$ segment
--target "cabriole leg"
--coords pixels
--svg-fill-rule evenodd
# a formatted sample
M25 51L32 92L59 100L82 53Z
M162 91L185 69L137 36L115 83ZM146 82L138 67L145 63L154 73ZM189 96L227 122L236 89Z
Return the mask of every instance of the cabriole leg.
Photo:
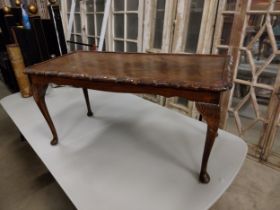
M87 111L87 116L93 116L93 113L91 109L90 104L88 93L88 89L84 88L83 87L83 92L85 99L88 112Z
M50 141L51 145L56 145L58 142L58 138L57 133L51 118L48 111L45 101L45 96L48 85L46 84L43 85L39 84L35 84L37 85L32 84L32 90L34 99L38 106L45 119L46 120L53 135L53 138L51 142Z
M200 174L199 178L200 182L205 183L209 183L210 179L210 177L207 171L207 167L208 161L215 139L216 138L219 125L220 117L220 108L218 104L197 103L196 102L196 106L198 110L207 123L207 131L205 144L202 161Z

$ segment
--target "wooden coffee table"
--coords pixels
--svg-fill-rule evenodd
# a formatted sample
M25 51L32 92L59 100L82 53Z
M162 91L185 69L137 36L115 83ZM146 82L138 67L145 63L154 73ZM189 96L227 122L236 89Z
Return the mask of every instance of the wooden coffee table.
M207 183L211 180L207 172L207 165L210 153L217 134L220 118L220 105L221 93L231 88L232 83L229 66L230 56L208 55L162 54L122 53L106 53L82 51L72 53L28 67L25 72L28 74L32 85L33 96L38 106L46 120L51 130L53 137L51 144L54 145L58 143L58 138L56 130L49 113L45 101L45 94L49 83L53 83L61 85L70 85L83 88L88 110L88 116L93 115L90 106L87 88L106 91L133 93L141 93L156 94L168 97L178 96L197 102L196 106L198 110L207 123L207 132L199 179L203 183Z

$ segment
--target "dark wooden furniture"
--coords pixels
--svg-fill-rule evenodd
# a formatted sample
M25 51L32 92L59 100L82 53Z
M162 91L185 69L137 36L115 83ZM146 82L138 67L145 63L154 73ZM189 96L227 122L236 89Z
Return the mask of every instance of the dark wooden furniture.
M145 93L162 95L168 97L176 96L183 97L197 102L196 107L207 123L207 133L200 174L200 181L204 183L208 183L210 178L207 172L207 165L209 156L218 130L220 115L220 108L219 104L222 92L231 88L232 83L229 68L229 57L216 55L193 55L171 54L151 54L129 53L109 53L87 52L81 51L66 55L28 67L26 71L31 80L32 86L33 96L37 104L45 118L52 132L53 136L52 145L58 144L58 138L55 127L48 112L45 100L45 94L49 83L55 83L61 85L71 85L83 88L88 110L88 115L92 115L87 92L87 88L106 91L137 93Z

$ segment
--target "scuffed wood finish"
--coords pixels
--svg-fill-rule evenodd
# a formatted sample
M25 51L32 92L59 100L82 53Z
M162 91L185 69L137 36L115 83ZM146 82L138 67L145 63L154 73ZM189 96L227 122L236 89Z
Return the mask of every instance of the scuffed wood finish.
M120 84L145 85L156 87L162 87L190 89L195 90L199 89L203 90L220 91L227 90L231 85L231 79L228 75L228 57L215 55L193 55L171 54L155 54L133 53L105 53L82 51L70 54L35 65L26 69L26 73L34 75L54 76L59 78L63 78L87 80L94 82L112 82ZM203 77L203 82L200 81Z
M200 175L200 181L203 183L208 183L210 178L207 172L207 165L209 157L216 135L219 123L219 117L220 109L219 105L221 92L228 90L231 86L231 79L228 67L230 61L228 56L206 55L164 54L116 53L107 53L85 52L80 51L53 59L27 68L26 72L30 77L35 100L46 120L53 134L54 138L51 144L59 143L55 128L48 112L44 99L46 88L49 83L54 83L60 85L72 85L76 87L82 87L84 94L88 110L88 115L92 115L87 90L87 88L98 90L118 92L141 93L161 95L167 97L183 97L189 100L200 102L197 106L208 125L206 140Z

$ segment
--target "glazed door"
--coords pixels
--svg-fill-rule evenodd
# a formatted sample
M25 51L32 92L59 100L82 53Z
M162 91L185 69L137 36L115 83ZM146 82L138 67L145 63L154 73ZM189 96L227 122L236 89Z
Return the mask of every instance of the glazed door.
M210 53L212 43L218 0L146 0L145 10L146 18L144 22L144 32L143 51L151 52L161 52L165 53L169 52L176 53ZM147 96L145 97L151 100L163 104L170 108L172 108L189 115L193 117L198 117L194 104L190 101L177 97L165 99L165 98L158 96Z
M145 0L144 14L145 12L144 19L143 42L143 46L142 51L152 53L163 53L172 52L170 47L172 43L173 39L174 22L175 18L176 10L177 0ZM165 103L165 97L160 96L156 95L144 94L141 96L146 99L162 105L166 104Z
M230 42L229 36L233 25L241 29L237 35L238 42L235 42L237 49L233 62L233 69L234 85L229 95L228 115L225 124L227 130L242 137L249 144L249 154L255 157L280 166L280 153L279 114L280 110L279 105L280 71L280 1L272 0L229 0L220 5L219 14L220 18L217 23L214 48L215 52L224 54L228 53ZM236 10L240 15L239 24L237 20L233 23L233 18Z
M175 21L174 34L171 49L172 53L210 53L212 44L214 27L216 16L218 0L193 0L187 1L183 0L179 0L177 4L176 17ZM195 107L195 103L191 101L182 98L176 97L166 99L166 106L177 110L195 118L198 118L199 115Z

